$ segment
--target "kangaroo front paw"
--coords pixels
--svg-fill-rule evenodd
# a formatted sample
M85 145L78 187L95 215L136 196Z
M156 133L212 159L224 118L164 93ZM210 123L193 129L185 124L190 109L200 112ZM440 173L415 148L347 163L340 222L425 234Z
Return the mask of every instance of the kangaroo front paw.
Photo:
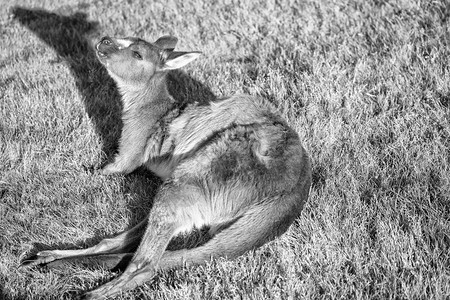
M135 170L135 169L139 167L140 166L135 163L131 162L118 161L116 160L115 162L108 164L100 170L101 174L105 175L120 174L128 174Z
M100 172L102 175L106 175L121 174L127 173L115 163L110 163L101 169Z

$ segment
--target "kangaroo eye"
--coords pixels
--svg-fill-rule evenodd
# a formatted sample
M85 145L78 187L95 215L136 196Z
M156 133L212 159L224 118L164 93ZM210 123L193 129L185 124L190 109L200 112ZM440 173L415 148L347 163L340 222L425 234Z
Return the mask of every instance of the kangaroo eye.
M142 60L142 57L139 52L135 51L133 51L132 54L134 58Z

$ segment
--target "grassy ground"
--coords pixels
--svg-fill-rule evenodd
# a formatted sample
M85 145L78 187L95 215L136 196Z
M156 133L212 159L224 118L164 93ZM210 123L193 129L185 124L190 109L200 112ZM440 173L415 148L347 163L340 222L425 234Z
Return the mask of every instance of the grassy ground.
M125 177L105 177L92 172L92 168L105 162L114 152L120 126L120 103L113 84L94 57L90 45L102 35L134 35L152 40L166 33L180 38L178 49L204 51L201 58L171 77L171 89L177 97L213 97L242 92L263 95L276 104L299 134L312 159L314 181L309 201L295 225L279 239L234 261L216 260L204 266L180 269L160 274L154 281L123 295L123 299L368 299L448 299L450 294L450 6L447 1L321 1L223 1L213 2L196 0L178 1L42 1L38 8L33 0L2 1L0 15L0 299L69 299L82 290L90 289L117 275L107 270L76 265L60 270L17 270L22 256L44 249L85 247L134 224L150 210L152 195L160 182L142 171Z

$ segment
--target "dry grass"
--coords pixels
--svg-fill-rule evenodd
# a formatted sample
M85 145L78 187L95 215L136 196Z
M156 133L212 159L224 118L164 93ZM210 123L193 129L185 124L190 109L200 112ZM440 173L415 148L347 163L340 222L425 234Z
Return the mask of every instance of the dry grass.
M203 57L172 77L171 89L179 97L211 97L243 92L265 96L275 104L298 131L312 159L314 182L310 199L301 217L283 237L234 261L216 260L204 266L180 269L160 274L154 281L123 295L123 299L338 299L444 299L450 297L450 7L447 1L320 1L203 1L129 1L43 1L37 9L31 0L15 0L2 3L0 11L0 292L5 299L68 299L115 276L107 270L76 265L63 270L18 270L17 266L23 254L43 249L84 247L136 223L149 209L158 181L142 171L126 177L105 177L92 172L92 167L100 165L114 153L120 124L120 104L114 85L92 55L90 44L102 35L136 35L151 40L167 33L179 37L179 50L203 50Z

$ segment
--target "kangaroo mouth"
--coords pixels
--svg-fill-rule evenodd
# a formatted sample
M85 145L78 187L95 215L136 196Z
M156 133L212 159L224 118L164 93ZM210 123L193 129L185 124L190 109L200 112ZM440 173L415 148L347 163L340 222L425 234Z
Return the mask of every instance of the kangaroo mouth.
M107 53L101 51L97 49L96 53L99 58L106 58L108 57Z
M95 47L96 52L97 56L99 59L103 59L108 58L108 52L103 49L102 50L101 43L102 42L98 43Z

